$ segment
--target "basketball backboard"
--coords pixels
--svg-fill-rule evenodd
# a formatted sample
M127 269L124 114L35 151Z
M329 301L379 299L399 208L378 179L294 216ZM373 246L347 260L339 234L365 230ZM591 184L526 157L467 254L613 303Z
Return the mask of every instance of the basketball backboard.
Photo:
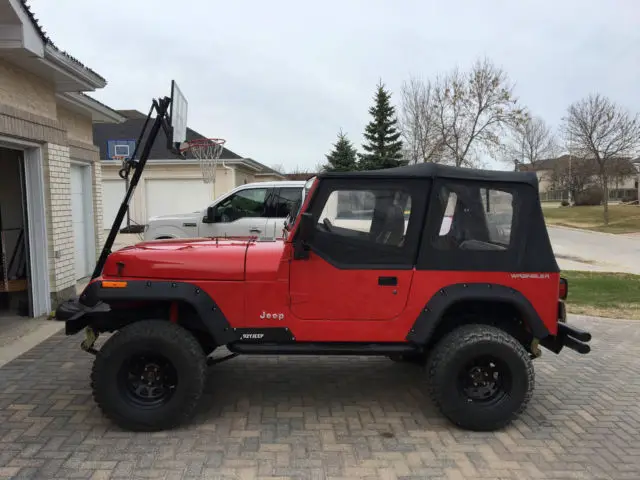
M171 142L173 147L177 149L180 145L186 141L188 103L174 79L172 80L171 87L171 100L169 118L172 134Z
M136 141L128 139L113 139L107 141L107 156L109 160L122 157L128 159L133 155L135 149Z

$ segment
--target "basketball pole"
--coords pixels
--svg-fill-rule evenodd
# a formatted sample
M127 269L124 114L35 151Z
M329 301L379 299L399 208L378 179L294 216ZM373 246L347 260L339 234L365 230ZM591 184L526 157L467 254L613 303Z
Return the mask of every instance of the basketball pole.
M138 162L133 161L139 145L137 144L134 154L124 167L120 170L119 175L124 179L128 179L130 169L134 168L134 173L128 185L125 195L104 245L91 278L93 280L101 275L103 269L114 243L125 215L128 211L128 206L132 195L139 181L149 156L154 143L161 128L163 128L168 131L167 116L169 107L172 101L170 97L164 97L158 100L154 99L140 136L142 138L150 120L154 109L157 114L143 148ZM167 138L171 137L167 132Z

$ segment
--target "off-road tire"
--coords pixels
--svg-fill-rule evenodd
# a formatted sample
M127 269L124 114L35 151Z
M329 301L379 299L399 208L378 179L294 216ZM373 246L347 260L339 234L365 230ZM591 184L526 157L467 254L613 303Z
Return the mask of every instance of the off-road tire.
M91 373L91 386L95 401L106 417L125 430L149 432L170 429L188 421L193 415L204 388L206 373L206 357L199 343L190 332L175 324L161 320L144 320L127 326L118 331L107 340L96 356ZM128 396L127 392L120 387L121 369L133 355L151 352L160 353L173 366L176 380L176 386L166 403L152 407L136 405Z
M494 326L474 324L460 326L445 336L437 343L428 360L427 367L430 394L433 401L445 417L458 426L468 430L481 431L490 431L499 429L509 424L525 410L533 393L535 379L532 361L526 349L513 337L504 331ZM482 404L482 400L475 401L464 393L461 382L470 380L462 373L467 371L465 366L474 359L479 359L488 355L497 360L507 372L502 378L510 377L510 385L504 388L506 394Z

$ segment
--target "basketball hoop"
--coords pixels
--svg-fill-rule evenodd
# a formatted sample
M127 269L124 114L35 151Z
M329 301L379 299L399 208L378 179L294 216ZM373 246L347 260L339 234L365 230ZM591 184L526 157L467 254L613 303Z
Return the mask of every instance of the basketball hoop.
M221 155L226 140L217 138L202 138L200 139L195 139L185 143L184 146L180 148L180 152L190 152L194 157L198 159L201 169L204 183L213 183L215 180L217 162Z

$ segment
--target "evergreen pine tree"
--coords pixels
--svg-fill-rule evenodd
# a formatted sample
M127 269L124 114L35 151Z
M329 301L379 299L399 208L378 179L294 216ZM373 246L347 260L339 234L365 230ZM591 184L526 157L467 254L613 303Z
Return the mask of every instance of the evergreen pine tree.
M391 103L391 95L385 88L381 81L377 87L374 104L368 111L373 118L365 128L364 136L367 142L363 147L365 153L360 154L359 166L361 170L369 170L395 167L406 164L403 160L401 134L398 128L395 108Z
M324 171L353 171L357 169L357 153L350 141L344 133L341 130L338 134L338 140L334 145L334 149L328 154L326 156L328 162L324 167Z

